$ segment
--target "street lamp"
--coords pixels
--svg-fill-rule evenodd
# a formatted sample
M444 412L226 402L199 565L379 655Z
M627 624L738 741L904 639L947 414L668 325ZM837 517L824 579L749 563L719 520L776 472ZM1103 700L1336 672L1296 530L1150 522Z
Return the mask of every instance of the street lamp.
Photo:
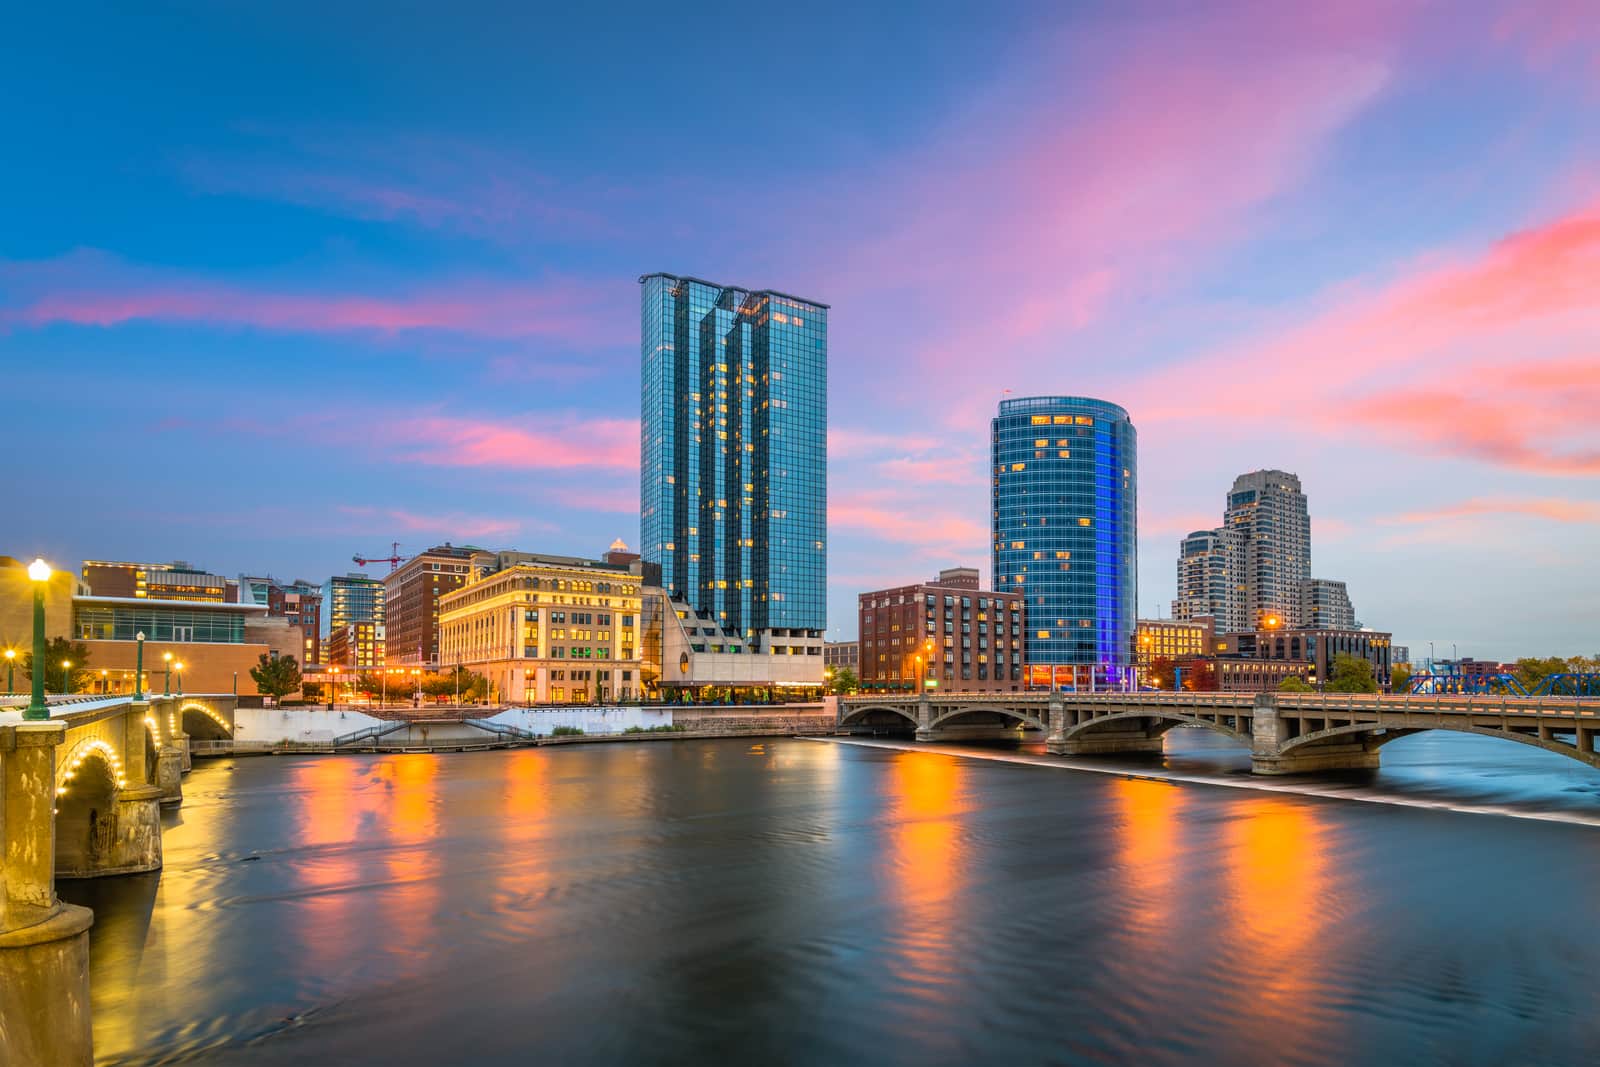
M183 690L183 684L182 673L184 669L184 664L180 661L173 663L173 669L177 672L178 676L177 694L181 699Z
M327 682L329 695L328 704L328 710L333 711L335 702L335 693L339 671L339 666L330 666L329 671L330 677Z
M36 558L26 570L33 585L33 667L30 672L31 690L30 704L23 714L24 720L49 720L44 690L44 680L46 657L44 595L52 570L41 558Z
M7 662L7 691L8 695L14 695L14 681L15 649L11 648L7 648L4 653L5 658Z
M63 695L71 695L71 674L72 662L69 660L62 660L62 666L64 675L63 690Z
M164 667L164 683L163 696L171 696L170 681L173 657L171 651L163 653Z
M103 668L101 672L102 680L102 693L109 694L110 691L109 672Z
M139 702L143 701L143 688L142 667L143 645L147 637L143 631L137 631L136 636L136 666L134 682L134 701Z

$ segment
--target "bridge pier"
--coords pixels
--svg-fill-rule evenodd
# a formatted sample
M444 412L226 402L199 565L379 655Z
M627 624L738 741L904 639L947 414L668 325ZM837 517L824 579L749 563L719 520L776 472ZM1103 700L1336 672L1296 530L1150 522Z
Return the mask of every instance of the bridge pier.
M917 726L914 739L919 742L931 742L939 739L932 727L933 715L931 702L925 690L919 696L917 707Z
M1252 721L1252 773L1263 775L1283 775L1333 770L1376 769L1379 765L1379 752L1375 740L1366 735L1350 734L1286 751L1291 738L1289 721L1279 715L1275 694L1265 693L1255 697Z
M186 761L187 745L180 749L176 744L163 744L159 750L154 782L160 790L160 805L164 807L180 805L183 801L182 782Z
M0 858L0 1063L92 1064L93 1060L90 1020L88 931L94 919L89 909L62 903L55 895L54 877L56 749L65 741L66 727L53 721L0 726L0 835L5 850Z
M1049 732L1046 742L1046 751L1053 755L1070 756L1086 756L1112 754L1160 754L1163 750L1164 729L1150 719L1129 720L1113 728L1067 737L1066 732L1072 725L1061 693L1051 693L1049 701L1048 718Z
M109 797L87 798L81 803L69 805L71 796L63 798L56 844L56 874L63 878L88 878L143 873L160 869L163 862L160 819L161 788L154 785L142 784L125 786Z

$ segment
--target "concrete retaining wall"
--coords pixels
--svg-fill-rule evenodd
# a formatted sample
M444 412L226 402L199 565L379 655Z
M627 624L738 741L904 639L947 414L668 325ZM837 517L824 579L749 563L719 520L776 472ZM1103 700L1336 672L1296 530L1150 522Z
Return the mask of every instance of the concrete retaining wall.
M277 744L285 742L310 743L327 743L338 737L378 725L383 721L359 712L343 710L330 711L315 708L255 709L240 707L235 712L235 741L247 744Z

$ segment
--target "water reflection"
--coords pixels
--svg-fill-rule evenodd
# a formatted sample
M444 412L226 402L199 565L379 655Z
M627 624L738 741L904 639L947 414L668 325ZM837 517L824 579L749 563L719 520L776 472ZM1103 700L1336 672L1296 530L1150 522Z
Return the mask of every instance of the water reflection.
M1153 779L1115 779L1111 792L1116 815L1115 839L1120 851L1120 870L1124 881L1126 930L1137 951L1158 951L1171 932L1175 913L1182 906L1180 872L1181 840L1179 824L1185 804L1185 793L1174 785Z
M889 848L885 861L889 890L897 907L895 931L891 941L895 955L891 968L904 994L930 1012L950 1003L961 971L954 954L960 918L956 902L963 890L964 849L962 844L963 780L967 765L956 759L937 754L905 753L891 761L885 786Z

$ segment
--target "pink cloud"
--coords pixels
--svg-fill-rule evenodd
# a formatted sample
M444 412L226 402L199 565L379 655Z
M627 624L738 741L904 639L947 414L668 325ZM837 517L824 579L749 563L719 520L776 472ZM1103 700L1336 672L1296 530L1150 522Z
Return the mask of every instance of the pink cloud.
M986 559L989 529L967 513L931 507L913 499L889 496L883 492L865 493L847 491L830 495L828 517L830 529L839 528L864 533L872 537L901 546L941 550L968 555L981 552Z
M608 303L631 296L624 282L599 287L559 278L524 284L488 279L401 286L382 294L287 290L267 285L234 284L129 265L99 253L79 252L54 261L0 263L0 274L14 295L0 307L0 328L35 328L55 324L106 327L141 321L247 327L285 332L394 334L422 330L450 332L488 338L557 338L589 342L619 342L629 335Z
M639 430L637 420L605 418L570 418L530 417L524 423L439 416L429 416L390 424L384 435L389 444L403 449L396 459L439 466L490 467L513 469L586 469L637 470Z
M396 529L410 533L430 533L445 537L471 539L505 537L519 533L529 524L522 521L499 517L477 516L454 512L430 514L402 509L344 505L336 510L355 519L369 520L369 526L386 530ZM541 529L552 529L547 523L533 523Z
M1565 524L1600 524L1600 502L1553 498L1486 497L1473 498L1437 507L1405 512L1380 518L1379 522L1390 525L1416 525L1457 522L1465 519L1518 517L1539 519Z

